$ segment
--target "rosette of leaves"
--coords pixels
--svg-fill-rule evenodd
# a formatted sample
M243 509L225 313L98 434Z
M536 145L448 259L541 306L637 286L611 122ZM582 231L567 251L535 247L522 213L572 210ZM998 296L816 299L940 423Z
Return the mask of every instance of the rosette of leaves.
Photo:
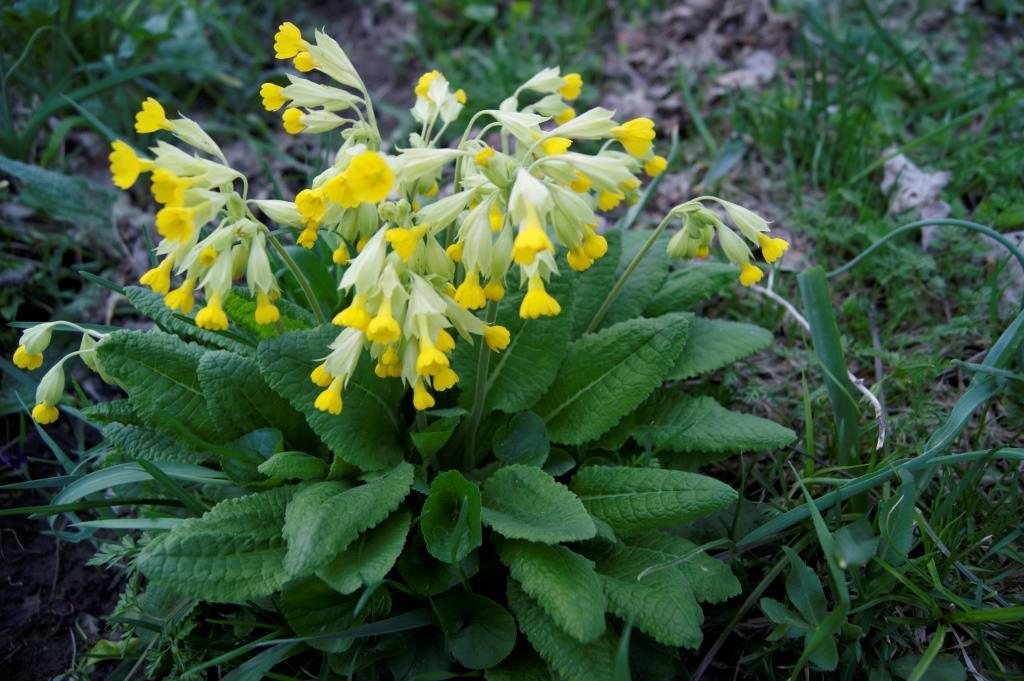
M377 379L365 358L345 393L345 409L336 416L317 411L308 371L336 330L314 326L307 311L282 299L282 323L270 333L247 325L246 300L239 294L225 305L234 323L227 333L204 332L161 310L143 289L128 289L127 296L142 311L157 315L158 330L113 332L98 345L100 363L128 396L87 410L106 437L108 467L139 466L146 472L106 484L165 502L138 507L138 523L120 522L145 532L124 556L140 579L125 634L151 641L156 634L136 622L167 622L183 600L189 607L193 635L210 644L203 663L176 669L173 654L153 662L153 674L184 674L217 665L232 678L258 678L271 670L293 677L433 678L485 669L487 679L560 678L585 681L613 678L622 634L630 623L633 665L653 677L675 678L673 648L695 648L702 642L702 603L717 603L738 595L741 586L726 564L686 537L686 526L731 505L738 496L728 485L693 470L702 462L736 452L784 447L795 435L770 421L728 410L688 381L766 347L772 336L758 327L699 317L690 310L736 278L734 268L709 264L671 271L663 249L652 249L594 331L585 332L599 304L646 236L644 232L610 233L610 255L585 273L558 280L562 316L522 321L514 293L496 307L496 317L513 335L507 351L478 359L476 347L459 347L452 360L464 387L417 421L397 382Z

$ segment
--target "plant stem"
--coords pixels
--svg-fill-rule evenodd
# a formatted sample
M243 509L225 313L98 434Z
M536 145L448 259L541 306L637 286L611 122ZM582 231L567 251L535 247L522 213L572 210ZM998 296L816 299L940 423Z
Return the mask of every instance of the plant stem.
M303 291L312 312L320 325L326 324L327 321L308 281L297 265L277 238L267 233L267 240L284 262L289 271L294 275Z
M479 341L477 362L476 381L473 404L469 418L463 452L463 471L469 471L475 463L475 449L477 433L482 416L486 398L489 369L489 361L488 348L482 336ZM491 301L488 305L486 316L486 324L493 324L497 315L497 302Z
M611 305L621 292L626 282L665 229L670 221L675 216L671 211L661 222L627 266L614 286L609 292L584 332L590 333L596 330L606 315Z

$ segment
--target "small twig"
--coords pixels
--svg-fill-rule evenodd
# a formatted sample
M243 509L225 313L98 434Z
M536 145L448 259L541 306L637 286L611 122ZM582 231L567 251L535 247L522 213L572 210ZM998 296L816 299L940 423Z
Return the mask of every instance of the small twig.
M883 449L886 441L887 425L884 408L876 396L865 386L864 381L848 370L847 375L854 386L870 403L875 413L875 417L878 428L878 437L876 441L876 451ZM804 316L787 300L775 292L763 287L755 285L749 288L754 291L772 300L782 306L805 331L810 332L810 325Z
M967 648L957 632L955 627L951 627L950 629L957 641L958 647L963 658L967 671L972 674L977 681L988 681L987 677L980 673L967 652Z

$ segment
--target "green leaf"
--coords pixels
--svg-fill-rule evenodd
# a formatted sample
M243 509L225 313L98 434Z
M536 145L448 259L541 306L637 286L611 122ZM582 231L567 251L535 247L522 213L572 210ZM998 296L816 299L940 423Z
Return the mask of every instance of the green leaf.
M198 364L204 352L199 346L184 342L175 336L156 331L142 332L125 330L114 332L103 338L97 346L97 353L105 369L127 392L133 409L148 423L157 423L162 412L174 415L203 438L214 440L219 439L219 430L211 416L197 374Z
M507 465L517 463L542 467L547 459L550 449L550 443L545 425L542 419L532 412L522 412L512 416L508 423L502 425L495 431L493 449L495 456Z
M534 543L518 540L509 540L498 543L499 556L523 590L533 598L562 630L581 643L596 641L605 631L605 613L607 602L600 582L591 561L563 546Z
M216 421L223 437L231 438L270 426L280 429L289 443L296 447L316 446L316 440L311 437L304 419L286 400L270 389L260 374L259 367L255 360L224 351L209 351L204 354L199 363L197 371L200 385L205 395L210 413Z
M966 671L962 663L955 656L948 654L938 654L927 668L927 681L964 681L967 677ZM913 655L907 655L893 661L893 672L901 679L910 679L923 656Z
M572 337L576 338L582 334L591 321L607 294L614 285L622 251L622 230L612 230L604 234L608 244L608 252L604 257L598 260L587 270L581 273L572 272L565 275L576 279L575 293L572 309Z
M470 553L458 567L436 560L427 550L421 533L414 533L399 558L397 568L404 582L416 593L423 596L434 596L444 592L464 579L471 579L479 569L478 556L476 552Z
M333 265L329 269L325 258L321 256L324 251L319 248L309 249L296 245L288 245L285 249L298 266L299 270L305 275L311 286L315 295L315 300L319 302L328 318L332 312L337 310L339 299L338 278L333 271ZM290 271L285 270L283 280L289 283L296 282Z
M127 286L125 290L125 296L136 310L155 322L162 328L178 336L239 354L251 356L254 352L253 346L240 340L235 336L226 332L215 332L199 328L192 322L182 318L163 303L163 296L148 289L136 286Z
M851 566L865 566L875 555L879 545L880 539L874 535L871 523L867 520L862 518L838 529L834 534L836 558L841 568L845 569Z
M339 594L323 581L314 577L309 577L291 582L283 589L281 596L281 607L289 626L300 636L315 636L344 631L359 623L353 612L358 602L356 597ZM332 653L340 653L351 647L355 639L346 637L311 639L307 643L316 649Z
M28 207L38 211L49 218L76 227L83 227L93 230L110 230L113 226L112 208L119 195L107 186L97 185L80 177L67 175L0 156L0 172L18 179L19 186L18 201Z
M288 506L283 532L288 548L284 566L289 575L294 577L307 575L324 566L346 549L361 532L376 526L395 510L408 494L413 481L413 466L404 461L392 470L371 482L352 488L345 482L317 482L301 489Z
M424 461L429 461L450 439L461 419L455 415L437 419L422 431L410 431L409 435L415 448L420 454Z
M493 600L477 594L449 592L440 597L434 604L442 627L445 631L451 656L468 669L486 669L499 663L511 653L516 641L517 632L515 620L507 610Z
M129 399L116 399L90 405L82 409L82 413L93 423L101 424L116 423L139 426L144 425L142 420L132 407Z
M176 439L155 429L133 425L111 422L101 428L104 439L118 451L133 460L143 459L152 462L170 461L198 464L212 457L207 453L195 451L183 445Z
M485 413L494 410L512 413L526 409L542 395L552 383L565 354L570 335L572 321L568 312L573 296L572 279L561 277L552 279L549 291L564 308L558 316L529 320L519 317L519 306L526 292L518 291L509 294L499 305L496 322L509 330L511 337L509 346L501 352L488 352L489 367ZM453 368L460 377L460 405L468 409L472 404L475 392L478 345L460 342L452 354Z
M612 304L598 328L607 328L617 323L639 317L662 286L668 274L670 262L667 252L668 234L663 234L645 255ZM653 232L647 229L632 229L623 233L622 242L623 246L615 277L617 280Z
M755 325L730 321L698 317L693 320L685 346L668 376L672 380L681 380L691 378L720 369L736 361L770 346L773 340L772 332Z
M563 631L545 612L536 601L526 594L517 582L510 578L508 582L507 593L508 604L516 618L520 629L533 647L554 669L566 681L612 681L616 643L609 632L589 644L581 644Z
M488 681L551 681L551 674L545 662L539 658L534 650L524 644L515 650L511 656L505 660L498 666L485 671L484 678Z
M673 569L687 582L697 599L702 602L717 603L727 600L741 593L741 585L726 563L715 559L698 549L697 545L687 539L662 531L652 531L628 537L625 541L631 546L649 551L665 563L670 563Z
M274 454L258 466L258 471L268 477L286 480L320 480L326 476L328 469L328 464L321 459L303 452L293 451L283 451Z
M654 450L680 453L697 452L724 452L735 453L776 449L787 445L796 439L796 434L791 430L766 419L731 411L723 407L711 397L693 396L666 390L656 395L637 412L633 438L642 445L651 444Z
M653 528L679 525L720 510L736 500L737 494L733 489L718 480L694 473L662 469L593 466L582 468L574 477L570 486L591 514L609 524L616 533L631 533Z
M819 624L827 617L827 606L824 591L820 580L813 570L807 566L793 550L788 547L782 547L790 562L791 568L786 580L786 591L789 598L807 623L814 624Z
M693 264L672 272L668 277L655 297L648 305L645 311L646 316L659 316L672 312L688 310L698 303L710 298L724 287L734 283L738 280L739 269L733 265L709 262L702 264Z
M140 553L137 564L142 573L155 583L183 594L214 602L234 602L271 595L289 579L284 569L285 544L281 531L285 518L285 508L297 488L291 485L268 491L223 501L199 518L189 519L149 543Z
M685 344L690 315L681 313L650 319L630 320L582 337L571 344L554 384L532 409L545 420L552 442L565 444L579 444L595 438L613 427L627 414L643 402L652 391L659 386Z
M236 288L224 301L224 310L231 320L239 327L252 334L261 340L279 335L282 330L286 332L305 330L315 326L315 319L312 314L303 308L285 299L278 299L274 304L279 309L280 318L276 324L257 324L255 320L256 302L248 291Z
M455 564L461 561L482 543L481 518L481 494L476 484L465 479L458 470L450 470L438 475L431 484L429 494L420 514L421 528L428 552L440 561Z
M312 429L340 459L365 471L381 470L394 466L402 459L398 438L400 424L395 409L400 401L402 390L401 382L383 380L373 375L366 357L361 362L344 391L344 407L341 414L334 415L315 409L314 402L321 389L308 378L318 359L329 352L328 344L337 336L338 328L327 325L312 330L291 333L260 342L258 358L261 373L271 387L290 402L293 407L303 414Z
M581 501L567 488L539 468L517 464L500 468L486 481L483 491L482 521L504 537L552 544L567 541L577 541L595 537L596 529Z
M626 621L632 621L636 627L665 646L696 648L701 644L703 615L692 589L688 583L669 571L652 572L639 581L638 576L646 569L660 562L658 554L644 549L624 546L603 545L595 559L609 603L609 611Z
M404 547L410 524L410 515L406 512L396 512L378 526L363 533L339 555L315 574L341 594L351 594L363 586L379 583L394 566Z

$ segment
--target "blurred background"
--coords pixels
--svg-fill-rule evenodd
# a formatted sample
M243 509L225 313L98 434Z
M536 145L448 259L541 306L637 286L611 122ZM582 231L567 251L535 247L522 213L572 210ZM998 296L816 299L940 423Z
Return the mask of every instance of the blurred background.
M0 11L0 348L4 390L0 399L0 475L5 481L22 479L26 465L53 463L25 413L35 381L9 362L19 332L7 323L62 318L104 324L137 324L135 314L116 293L88 282L90 274L120 284L133 283L148 266L144 229L153 229L146 182L127 193L114 191L107 169L109 142L120 137L143 149L132 128L134 113L147 95L196 119L221 143L232 165L249 176L255 197L291 198L320 168L336 140L329 135L289 137L259 103L259 83L282 79L288 63L272 59L276 25L288 19L307 31L320 26L346 49L376 99L388 144L403 144L412 126L413 85L422 71L439 68L456 87L466 89L472 109L496 105L528 77L549 64L582 74L586 85L578 110L601 103L623 117L648 116L657 123L662 154L677 128L680 148L639 224L647 227L669 207L698 194L718 194L760 212L794 243L773 286L790 301L800 299L792 273L814 263L836 268L901 224L925 217L948 216L975 219L1020 240L1024 221L1022 130L1022 2L1015 0L896 1L730 0L543 1L423 0L319 3L214 1L142 2L6 1ZM932 227L892 243L832 291L850 368L875 386L889 413L893 452L911 452L928 434L971 378L955 360L968 363L984 354L1021 297L1024 276L991 241ZM39 591L35 599L3 598L1 664L31 641L31 627L52 644L54 674L70 662L77 640L89 640L109 606L95 576L68 576L59 562L81 563L91 552L54 558L52 536L9 545L5 534L5 580L18 565L35 559L52 567L22 592ZM715 301L712 315L753 321L777 332L777 345L721 375L720 397L806 433L804 379L821 384L807 364L806 344L779 307L740 291ZM972 444L979 448L1020 437L1020 402L1000 404ZM86 447L94 434L75 420L54 436L71 447ZM83 377L74 390L83 404L103 389ZM811 407L827 413L827 397L819 390L809 395ZM752 474L780 463L745 461Z

